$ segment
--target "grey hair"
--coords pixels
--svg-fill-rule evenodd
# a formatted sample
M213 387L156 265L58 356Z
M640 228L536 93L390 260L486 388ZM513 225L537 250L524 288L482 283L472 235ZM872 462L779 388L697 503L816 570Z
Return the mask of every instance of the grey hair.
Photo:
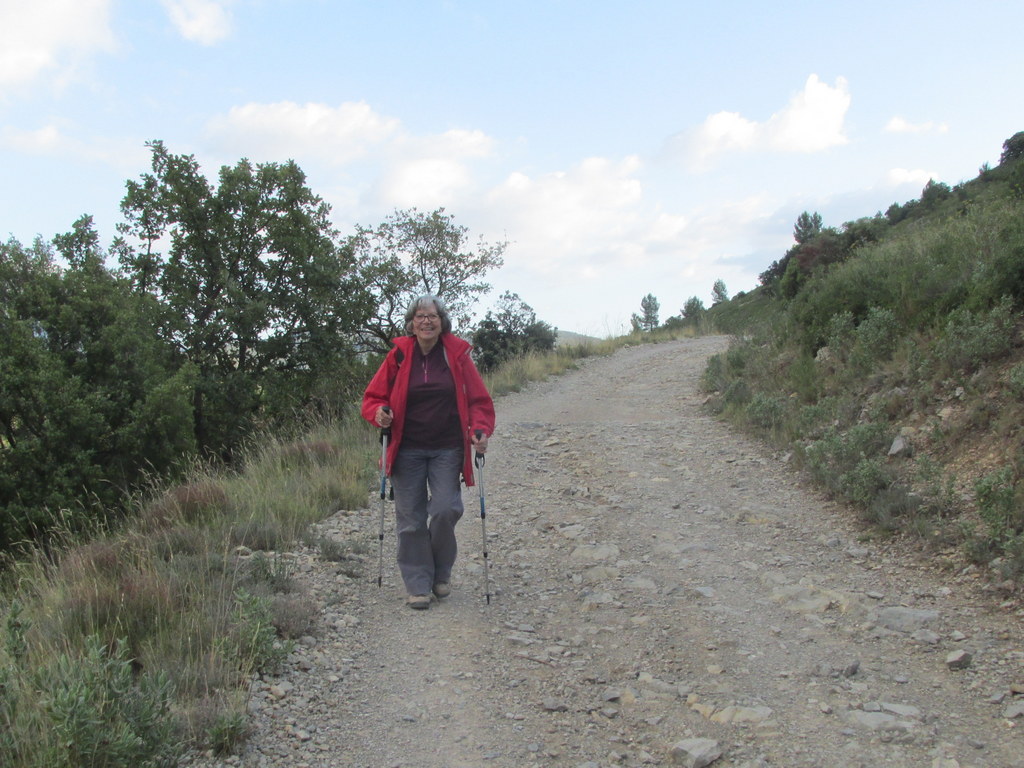
M405 326L406 332L410 335L414 335L414 329L413 319L418 310L423 309L434 309L440 317L442 333L446 333L451 332L452 324L447 310L443 302L437 297L430 294L426 294L415 298L410 304L405 314Z

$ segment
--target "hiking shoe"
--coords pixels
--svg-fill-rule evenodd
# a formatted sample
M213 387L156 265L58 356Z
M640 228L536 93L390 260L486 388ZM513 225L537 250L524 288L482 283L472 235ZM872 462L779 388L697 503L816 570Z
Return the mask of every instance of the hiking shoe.
M439 581L433 585L433 593L438 598L444 598L450 595L451 591L450 584L445 581Z
M407 598L407 605L411 608L419 610L424 610L429 608L431 596L425 593L424 595L409 595Z

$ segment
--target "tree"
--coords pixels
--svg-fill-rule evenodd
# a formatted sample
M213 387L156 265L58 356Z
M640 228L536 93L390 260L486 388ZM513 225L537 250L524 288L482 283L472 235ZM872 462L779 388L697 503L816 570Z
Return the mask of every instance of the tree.
M659 313L660 305L657 299L654 295L649 293L641 301L641 305L642 315L633 315L633 324L634 330L640 330L646 332L652 331L658 327L659 323Z
M804 210L800 215L797 220L794 227L794 238L797 244L802 244L816 236L821 232L823 225L823 220L821 215L816 212L812 214Z
M706 311L702 301L698 297L693 296L686 301L681 311L681 315L684 320L691 321L697 321Z
M160 141L150 142L153 172L128 183L121 209L126 221L119 227L123 237L115 245L124 272L138 291L154 295L167 310L160 332L198 372L193 401L195 437L202 448L214 450L236 446L266 411L288 412L307 403L316 387L346 365L354 354L350 340L369 314L371 297L358 281L352 249L336 246L327 205L307 188L303 171L293 162L254 165L245 159L220 169L217 188L206 182L193 156L171 154Z
M193 448L191 425L191 371L158 336L159 312L151 297L140 295L103 265L106 256L99 248L90 217L81 217L70 232L53 239L69 268L58 268L53 250L39 239L29 250L13 240L0 247L0 335L4 340L0 354L0 466L0 549L47 534L55 524L75 530L94 518L121 510L124 492L140 484L149 472L164 473L173 467L182 454Z
M481 371L491 371L506 360L531 352L543 352L554 348L557 336L555 329L543 321L537 321L535 311L516 294L507 291L502 294L493 310L489 310L474 332L472 337L475 350L475 360Z
M922 191L920 199L921 207L922 211L928 212L932 211L936 208L944 201L952 196L951 188L947 184L929 179Z
M418 295L433 294L446 304L456 330L468 330L472 309L481 294L486 293L491 287L483 278L490 271L502 266L507 243L488 244L481 236L474 248L470 245L468 228L455 224L453 216L441 209L425 214L415 209L397 210L375 229L359 227L348 243L359 260L362 280L371 293L376 310L364 325L363 341L369 347L381 352L388 350L392 337L405 334L404 315L409 303Z
M1012 162L1024 157L1024 131L1016 133L1004 142L1002 152L1000 158L1000 164Z
M719 279L714 282L712 293L712 306L722 303L727 302L729 298L726 286L723 280Z

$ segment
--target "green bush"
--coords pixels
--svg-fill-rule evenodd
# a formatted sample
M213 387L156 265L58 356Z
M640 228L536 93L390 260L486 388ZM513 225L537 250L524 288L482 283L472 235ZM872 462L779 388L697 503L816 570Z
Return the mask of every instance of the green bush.
M932 371L939 377L968 374L978 370L983 364L1003 357L1015 346L1015 325L1016 315L1010 298L1003 298L992 310L975 312L962 308L953 311L945 324L944 331L934 346L930 362Z
M979 513L987 525L991 536L998 541L1006 541L1024 532L1024 490L1011 467L1004 468L988 474L976 482L975 487Z
M773 430L779 427L784 422L786 415L786 404L782 398L770 396L759 392L755 394L746 407L746 416L750 423L763 430Z
M1010 369L1007 375L1010 392L1019 399L1024 399L1024 362L1017 364Z
M245 675L251 672L272 672L277 670L287 657L293 644L289 641L279 641L273 618L269 599L240 589L236 596L231 652L237 663L239 669Z
M722 392L727 386L730 380L728 374L725 358L722 354L716 354L709 359L702 374L701 383L701 387L704 392Z
M817 481L834 493L844 498L869 498L863 489L877 484L878 468L870 464L861 467L862 461L874 459L884 454L888 444L886 426L873 423L855 425L846 431L831 429L820 439L813 441L803 449L807 467Z
M863 457L848 471L841 473L838 479L838 489L844 499L864 507L870 507L882 491L890 487L893 483L895 478L892 472L885 464L884 459L877 457Z
M900 328L894 312L890 309L881 307L872 307L856 330L853 350L851 356L851 362L856 369L862 370L879 361L886 360L892 355L899 337Z
M751 401L752 395L749 385L744 379L737 378L732 380L728 385L723 395L723 401L726 406L745 406Z
M173 691L166 675L142 673L137 686L133 678L132 665L121 646L110 652L97 636L88 637L84 655L78 658L65 653L57 659L46 682L44 707L50 717L53 766L111 768L151 768L176 765L178 756L175 722L170 709Z

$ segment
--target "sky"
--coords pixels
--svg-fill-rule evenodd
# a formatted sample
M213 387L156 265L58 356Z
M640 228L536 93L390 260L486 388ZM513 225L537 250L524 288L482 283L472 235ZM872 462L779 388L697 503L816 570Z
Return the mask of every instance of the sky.
M171 153L193 155L211 183L225 164L296 161L312 191L331 205L333 222L343 235L381 223L396 210L444 210L476 240L508 243L502 268L487 275L494 289L477 302L480 316L507 290L516 294L544 321L562 330L604 337L623 332L647 293L658 298L662 322L695 296L709 306L715 281L723 280L729 296L757 287L758 276L793 245L793 226L801 211L820 212L827 227L842 224L918 197L929 178L952 185L975 177L983 164L997 165L1004 140L1024 128L1024 3L1007 0L766 3L752 0L514 0L0 0L0 238L25 243L67 232L82 214L91 215L104 247L114 239L126 183L150 171L148 141L162 140Z

